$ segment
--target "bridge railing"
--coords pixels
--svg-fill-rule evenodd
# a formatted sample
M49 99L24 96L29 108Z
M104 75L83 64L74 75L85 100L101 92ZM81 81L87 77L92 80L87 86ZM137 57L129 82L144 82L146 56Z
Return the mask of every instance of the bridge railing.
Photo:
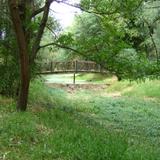
M100 65L92 61L83 61L77 60L79 61L75 60L77 61L69 61L65 62L55 61L49 62L42 65L41 66L41 73L50 73L67 72L77 72L75 73L80 72L101 72L102 70Z

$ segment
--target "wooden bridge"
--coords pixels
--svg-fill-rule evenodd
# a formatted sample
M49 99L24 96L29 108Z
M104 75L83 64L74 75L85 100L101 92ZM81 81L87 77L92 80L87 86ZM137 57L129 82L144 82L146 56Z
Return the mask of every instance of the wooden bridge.
M42 65L41 66L41 70L40 74L50 74L67 73L73 73L73 84L75 84L76 78L76 73L82 73L80 72L91 73L103 73L106 71L102 69L100 65L92 61L81 61L77 60L75 61L59 62L57 61L49 62Z
M99 64L96 63L92 61L83 61L77 60L79 61L75 60L77 61L69 61L65 62L55 61L46 63L42 65L41 66L41 70L40 74L48 74L69 73L78 73L82 72L91 73L99 73L104 72L104 71Z

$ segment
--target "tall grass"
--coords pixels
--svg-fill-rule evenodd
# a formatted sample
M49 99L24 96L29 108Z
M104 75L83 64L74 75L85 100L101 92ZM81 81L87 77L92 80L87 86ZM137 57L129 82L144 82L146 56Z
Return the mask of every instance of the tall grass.
M121 92L122 95L127 96L142 97L140 98L146 97L151 98L155 98L159 99L160 97L160 81L158 80L147 80L143 82L133 82L125 81L119 82L115 82L106 90L109 92Z
M124 92L124 95L128 95L128 96L130 95L140 97L146 97L155 98L159 99L160 97L160 81L156 80L151 80L153 81L146 80L145 82L136 84L133 87L133 89L127 92Z
M29 97L29 104L32 106L44 107L49 108L53 108L59 106L61 104L63 104L63 100L65 100L64 98L66 93L63 90L59 89L55 89L53 88L51 89L45 85L42 79L40 80L35 80L35 81L31 83Z

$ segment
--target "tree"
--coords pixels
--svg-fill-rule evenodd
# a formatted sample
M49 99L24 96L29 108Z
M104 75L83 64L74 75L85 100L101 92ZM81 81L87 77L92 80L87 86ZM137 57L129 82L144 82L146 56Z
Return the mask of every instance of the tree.
M19 54L15 54L14 59L18 58L20 73L20 80L19 99L17 105L17 109L21 111L26 111L28 94L30 81L32 77L32 73L37 55L40 49L53 45L59 48L69 49L83 56L87 59L95 60L104 67L117 75L121 80L121 77L131 77L129 73L133 73L138 74L135 71L139 70L139 67L150 66L147 64L151 64L151 73L154 72L155 64L146 59L144 52L155 49L157 54L157 60L158 58L158 39L153 33L158 33L159 20L159 16L155 15L152 23L142 17L143 10L145 7L145 2L153 2L150 0L148 1L140 0L81 0L80 4L69 5L75 6L88 13L92 13L92 15L83 14L76 20L77 22L73 28L73 33L62 35L57 39L50 43L46 44L41 44L41 40L45 29L47 25L47 21L49 16L49 9L52 2L64 3L68 4L68 0L42 0L36 1L18 0L8 0L10 16L13 24L16 40L15 47ZM5 25L0 22L0 41L5 37L11 37L5 34L11 33L13 38L13 34L12 30L7 31L9 25L6 23ZM147 38L152 41L152 46L145 50L145 47ZM4 44L2 48L0 45L0 50L3 52ZM143 66L136 62L139 61L144 64ZM130 52L133 51L135 50L134 54ZM148 6L151 8L156 6ZM157 29L155 32L155 24ZM146 75L146 68L144 72ZM128 69L129 67L132 71Z
M82 14L75 19L75 23L72 29L73 39L76 40L72 44L72 48L75 48L81 52L86 59L90 59L95 61L111 72L117 75L118 79L127 78L132 79L143 78L152 74L157 73L157 69L153 70L153 68L159 68L159 64L155 63L154 59L158 59L158 56L149 52L155 53L154 52L155 49L157 54L157 48L154 37L153 32L153 25L148 24L144 22L143 16L146 5L143 0L135 1L136 0L128 1L106 1L102 0L100 1L93 0L89 1L82 1L81 5L87 13ZM149 48L146 43L147 39L151 39L150 45L150 49L146 49L146 45ZM155 18L158 20L158 17L152 16L151 18L153 22ZM151 54L154 57L151 60ZM150 3L151 7L154 4Z
M30 1L22 0L19 1L15 0L8 0L9 7L11 19L13 23L14 28L17 41L17 44L19 51L20 73L20 84L19 97L17 105L17 110L21 111L25 111L27 107L27 103L29 87L31 76L31 68L34 64L35 59L39 50L41 39L48 19L49 11L50 6L53 1L54 0L46 0L44 6L40 8L35 7L34 5L34 1ZM38 30L34 31L33 26L35 24L33 20L39 13L42 13L42 17L43 18L39 17L39 25L36 29Z

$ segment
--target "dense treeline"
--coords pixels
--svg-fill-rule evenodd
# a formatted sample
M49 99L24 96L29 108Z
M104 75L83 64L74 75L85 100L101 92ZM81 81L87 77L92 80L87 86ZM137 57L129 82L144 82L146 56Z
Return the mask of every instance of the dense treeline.
M48 46L53 51L60 51L56 48L62 48L66 50L65 53L61 54L61 58L76 57L95 61L108 70L117 76L119 80L126 78L130 79L157 78L159 77L159 71L160 67L159 63L160 53L159 40L160 16L160 2L156 0L83 0L78 4L72 4L67 0L47 0L43 1L9 0L0 0L0 75L0 93L10 96L18 97L17 109L22 111L26 110L28 93L30 81L35 75L37 68L37 58L43 59L46 55L41 56L37 55L42 51L48 53ZM57 21L53 17L49 16L50 5L57 2L58 3L64 3L83 10L81 14L76 16L74 23L67 31L61 33L61 28Z

